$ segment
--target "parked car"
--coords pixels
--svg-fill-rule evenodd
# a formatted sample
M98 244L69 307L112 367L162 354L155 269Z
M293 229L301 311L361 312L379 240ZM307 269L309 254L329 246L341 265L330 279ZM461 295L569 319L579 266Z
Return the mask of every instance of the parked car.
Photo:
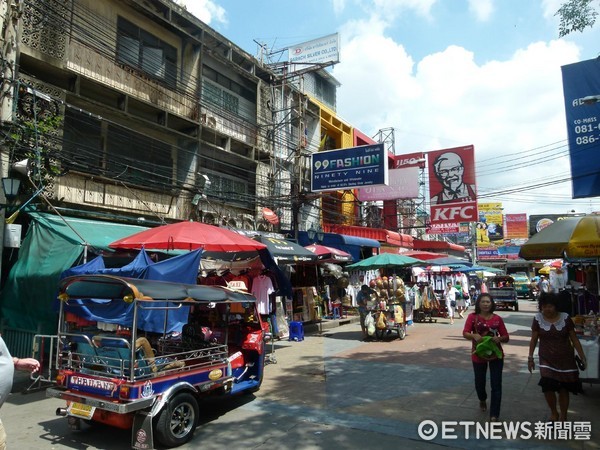
M514 280L513 276L499 275L488 279L488 291L497 307L512 308L517 312L519 309L517 294L514 284Z

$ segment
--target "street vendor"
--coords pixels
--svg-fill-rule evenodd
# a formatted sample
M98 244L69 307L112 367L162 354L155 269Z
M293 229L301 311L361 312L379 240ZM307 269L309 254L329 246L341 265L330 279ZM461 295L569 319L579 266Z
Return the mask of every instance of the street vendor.
M364 284L361 288L356 298L360 319L360 323L363 336L363 339L368 337L366 328L365 323L365 319L368 312L367 307L368 301L370 300L373 293L372 289L368 285Z

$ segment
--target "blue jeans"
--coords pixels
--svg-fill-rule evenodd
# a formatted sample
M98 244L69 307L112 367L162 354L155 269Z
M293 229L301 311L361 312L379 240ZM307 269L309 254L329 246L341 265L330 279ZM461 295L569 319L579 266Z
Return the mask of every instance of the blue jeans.
M473 362L474 375L475 379L475 387L478 398L481 401L487 401L486 382L486 375L488 364L490 369L491 393L490 417L499 417L500 411L502 392L502 374L504 359L496 359L483 363Z

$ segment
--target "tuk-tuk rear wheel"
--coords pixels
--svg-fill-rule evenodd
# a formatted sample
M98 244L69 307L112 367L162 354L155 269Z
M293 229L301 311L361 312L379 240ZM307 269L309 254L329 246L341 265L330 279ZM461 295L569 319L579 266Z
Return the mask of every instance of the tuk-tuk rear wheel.
M196 398L191 393L180 393L170 400L167 405L161 412L156 424L156 435L159 442L164 445L170 447L179 446L189 441L192 437L198 422L199 408Z
M398 336L400 340L404 340L406 336L406 330L402 324L398 329Z

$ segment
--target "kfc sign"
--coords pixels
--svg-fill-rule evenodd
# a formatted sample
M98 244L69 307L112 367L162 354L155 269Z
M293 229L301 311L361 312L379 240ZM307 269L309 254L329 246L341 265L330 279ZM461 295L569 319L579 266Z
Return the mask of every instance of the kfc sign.
M470 146L460 147L440 150L427 153L428 158L431 224L440 224L454 222L478 222L477 198L475 180L474 147Z
M476 205L467 204L463 205L451 205L447 206L443 205L431 205L431 224L441 223L473 221L477 221L478 218Z

